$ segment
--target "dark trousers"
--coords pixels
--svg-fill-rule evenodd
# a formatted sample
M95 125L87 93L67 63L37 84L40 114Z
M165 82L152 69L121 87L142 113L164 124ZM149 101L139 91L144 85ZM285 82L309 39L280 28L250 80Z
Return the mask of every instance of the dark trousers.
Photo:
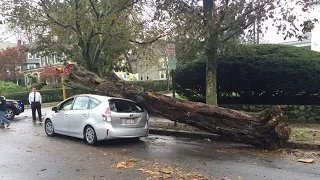
M38 117L40 122L41 120L41 106L40 102L33 102L31 103L32 115L33 121L36 121L36 110L38 113Z

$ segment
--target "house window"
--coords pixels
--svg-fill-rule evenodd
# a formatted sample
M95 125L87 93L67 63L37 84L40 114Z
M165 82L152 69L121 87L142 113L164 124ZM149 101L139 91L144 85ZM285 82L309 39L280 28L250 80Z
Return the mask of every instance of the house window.
M35 54L35 59L40 59L40 57L38 53Z
M165 77L165 73L161 71L160 72L160 79L164 79Z
M28 59L33 59L33 55L30 53L28 53Z
M143 81L143 75L141 73L140 80Z
M27 69L32 69L36 68L36 65L28 65L29 68Z
M149 73L146 74L146 78L148 81L149 77Z

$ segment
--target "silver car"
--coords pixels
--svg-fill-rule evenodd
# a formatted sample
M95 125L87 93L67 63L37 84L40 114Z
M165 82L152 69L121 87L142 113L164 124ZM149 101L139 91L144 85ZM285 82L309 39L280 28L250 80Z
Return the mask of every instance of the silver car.
M119 138L135 138L148 136L149 129L148 120L148 113L140 106L136 102L126 99L88 94L81 94L69 98L60 103L56 106L52 108L52 110L45 115L44 122L44 127L45 131L48 136L54 136L56 133L84 139L89 145L95 145L98 141Z

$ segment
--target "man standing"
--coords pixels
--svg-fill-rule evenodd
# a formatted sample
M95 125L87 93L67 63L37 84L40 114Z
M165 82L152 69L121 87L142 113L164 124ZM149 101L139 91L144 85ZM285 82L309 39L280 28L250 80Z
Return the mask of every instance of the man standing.
M31 104L32 114L33 121L35 124L36 120L36 111L37 109L39 121L42 122L41 113L41 105L42 101L41 94L38 92L37 92L36 88L32 88L32 92L30 92L29 97L29 103Z
M7 120L5 117L5 112L7 109L6 102L6 98L3 96L1 90L0 92L0 124L1 128L4 128L4 124L7 124L7 128L8 126L9 128L11 121Z

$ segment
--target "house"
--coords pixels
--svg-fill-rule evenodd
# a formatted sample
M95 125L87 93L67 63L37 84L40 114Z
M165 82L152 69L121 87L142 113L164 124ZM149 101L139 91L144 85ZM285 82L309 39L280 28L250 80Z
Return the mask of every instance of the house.
M137 56L133 55L129 55L129 62L132 70L132 74L125 72L116 72L117 75L121 78L125 80L135 80L139 81L158 80L166 80L167 76L166 69L166 59L162 58L161 58L157 61L151 61L138 59Z
M24 78L25 84L30 86L30 85L36 81L37 83L40 79L40 75L42 71L44 66L48 65L59 66L57 65L62 65L65 63L64 58L55 54L50 54L42 55L41 52L33 53L28 52L26 55L26 62L22 67L22 71L24 75Z

